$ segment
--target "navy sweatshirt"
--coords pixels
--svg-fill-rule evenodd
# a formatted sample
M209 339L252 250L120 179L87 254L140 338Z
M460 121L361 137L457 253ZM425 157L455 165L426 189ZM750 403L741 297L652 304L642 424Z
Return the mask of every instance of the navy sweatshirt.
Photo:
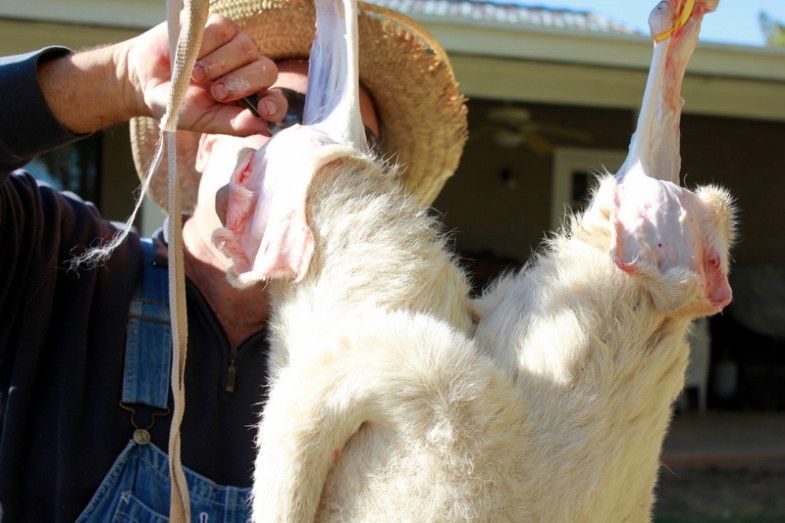
M37 61L69 52L62 48L49 48L35 53L0 59L0 319L0 522L72 522L81 512L133 432L129 411L119 408L128 307L140 273L141 253L138 237L132 234L104 265L94 270L67 271L64 266L74 251L114 234L115 226L100 217L97 209L74 195L56 191L17 169L37 154L81 138L62 128L48 109L37 82ZM253 437L265 391L267 344L263 330L246 339L233 354L222 327L197 288L187 282L189 340L186 379L186 410L182 428L182 457L184 465L218 483L240 487L250 487L254 456ZM157 417L151 432L154 444L166 450L170 416ZM166 265L166 239L160 230L155 236L157 263ZM226 391L227 370L234 356L238 373L234 392ZM137 425L148 425L155 408L138 408Z

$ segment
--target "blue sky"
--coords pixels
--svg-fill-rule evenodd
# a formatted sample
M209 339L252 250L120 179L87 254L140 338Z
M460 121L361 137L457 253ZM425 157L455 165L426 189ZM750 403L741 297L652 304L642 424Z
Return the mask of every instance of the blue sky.
M785 24L785 0L721 0L718 9L704 18L701 34L701 40L759 46L764 44L763 34L760 28L758 17L760 11L765 11L773 18ZM516 3L538 5L553 8L566 8L576 10L588 10L607 17L648 34L648 15L658 0L517 0ZM500 3L505 3L511 0L494 0Z

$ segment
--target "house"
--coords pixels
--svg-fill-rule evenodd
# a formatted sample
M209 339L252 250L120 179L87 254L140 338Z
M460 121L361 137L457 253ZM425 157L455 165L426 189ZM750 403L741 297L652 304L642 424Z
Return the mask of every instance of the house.
M447 229L455 233L456 245L475 272L479 287L499 269L524 263L549 231L560 225L565 208L579 209L597 169L615 170L624 158L641 99L651 56L651 38L593 13L459 0L373 0L379 4L402 11L420 22L442 42L452 59L458 81L469 100L470 138L461 165L433 206L443 214ZM785 197L785 50L701 42L688 68L683 90L686 103L682 119L682 169L688 185L714 183L728 187L738 200L741 227L734 258L734 305L712 325L711 359L715 406L785 409L785 268L785 205L777 199ZM0 7L0 53L9 54L56 43L74 48L125 39L165 19L164 0L72 0L66 3L49 0L5 0ZM127 130L119 126L100 135L91 149L97 174L92 193L107 217L122 219L128 214L137 181L130 158ZM162 218L152 205L146 205L140 225L143 232L151 232Z

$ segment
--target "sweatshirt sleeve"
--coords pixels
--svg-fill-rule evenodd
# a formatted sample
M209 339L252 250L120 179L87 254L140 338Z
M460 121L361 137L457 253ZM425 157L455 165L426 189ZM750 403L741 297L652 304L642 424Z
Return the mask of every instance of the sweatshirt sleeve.
M10 172L28 162L38 154L51 150L84 137L70 132L60 124L50 110L39 85L37 71L38 65L41 61L65 55L70 52L66 47L48 47L38 51L6 57L0 57L0 182L4 181Z

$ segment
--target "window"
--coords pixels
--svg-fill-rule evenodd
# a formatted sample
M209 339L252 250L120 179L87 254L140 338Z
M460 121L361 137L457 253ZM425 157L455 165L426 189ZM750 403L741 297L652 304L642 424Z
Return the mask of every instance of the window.
M578 148L557 148L554 154L551 211L551 228L556 229L562 225L566 213L581 211L587 204L596 174L605 171L613 173L617 171L626 157L628 151Z
M40 155L26 165L25 169L35 176L39 180L45 182L63 191L70 191L77 194L83 199L99 205L100 201L100 152L101 136L99 132L86 138Z

